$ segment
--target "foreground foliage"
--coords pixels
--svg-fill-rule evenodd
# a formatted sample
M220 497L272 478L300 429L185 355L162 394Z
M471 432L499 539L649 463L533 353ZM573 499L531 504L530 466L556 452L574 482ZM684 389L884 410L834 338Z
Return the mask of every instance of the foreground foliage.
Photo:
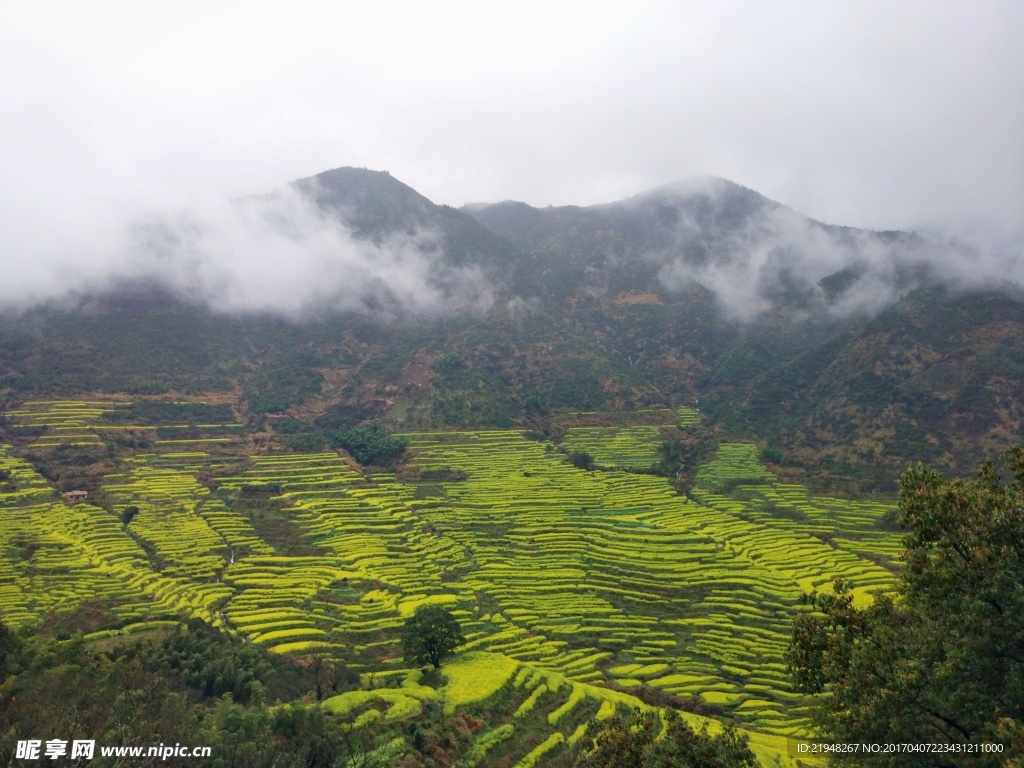
M351 721L322 707L297 701L281 706L267 706L262 680L270 677L271 658L231 645L224 636L197 622L157 643L117 646L105 652L90 650L80 635L64 641L38 636L19 636L0 624L0 764L13 764L17 739L34 738L92 739L107 747L152 745L160 742L210 746L212 757L194 764L216 768L257 768L261 766L324 768L335 766L382 768L394 762L386 743L394 734L353 726ZM116 759L101 758L98 753L90 766L121 765ZM234 692L250 699L248 705L235 701ZM236 673L229 657L239 650Z
M657 712L637 710L631 722L618 713L610 719L602 730L581 742L581 754L575 764L576 768L619 768L623 766L634 768L755 768L758 764L744 737L731 728L716 736L710 736L705 730L695 731L674 710L668 710L664 727Z
M905 538L904 569L898 597L879 596L868 609L854 609L848 583L837 579L835 594L813 594L808 600L816 611L796 619L788 661L799 689L809 693L832 692L821 701L819 719L824 734L840 742L935 742L946 744L1000 742L1007 746L1002 754L972 754L972 766L1024 765L1024 521L1024 447L1018 446L1002 457L1002 469L990 459L983 464L975 481L944 481L940 473L920 465L904 474L901 482L899 522L909 532ZM918 755L903 755L879 762L891 766L920 764ZM934 765L958 764L939 758Z

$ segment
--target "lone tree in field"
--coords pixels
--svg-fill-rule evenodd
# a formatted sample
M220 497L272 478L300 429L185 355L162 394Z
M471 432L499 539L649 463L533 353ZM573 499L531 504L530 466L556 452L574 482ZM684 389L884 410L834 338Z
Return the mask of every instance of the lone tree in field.
M834 594L815 594L808 601L814 610L796 618L788 659L798 690L814 694L826 692L819 703L818 722L823 735L834 741L960 744L1001 743L1001 751L972 753L969 764L981 768L1024 765L1024 447L1017 446L1003 457L1002 466L987 460L973 482L945 481L939 472L918 465L901 478L899 524L907 531L901 581L896 596L880 595L866 608L854 608L849 584L839 579ZM917 754L896 754L871 765L914 766L922 764ZM938 753L934 765L964 764Z
M435 669L439 668L443 659L452 653L456 647L466 641L457 621L449 611L438 605L420 605L412 616L406 620L402 633L402 640L405 660L410 663L419 664L431 663Z

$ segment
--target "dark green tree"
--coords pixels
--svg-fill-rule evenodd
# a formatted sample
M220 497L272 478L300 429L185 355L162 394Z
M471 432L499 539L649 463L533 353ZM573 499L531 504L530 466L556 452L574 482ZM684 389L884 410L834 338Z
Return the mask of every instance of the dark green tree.
M581 742L575 768L619 768L626 765L632 768L756 768L758 762L748 746L746 738L730 727L712 738L704 729L695 732L675 710L668 710L663 737L661 719L655 710L642 711L636 710L631 721L617 713L603 725L595 723Z
M589 471L593 470L595 463L592 455L585 451L573 451L568 454L568 460L574 466L585 471Z
M22 649L24 643L13 630L9 629L0 616L0 682L2 682L8 673L14 671L17 666Z
M901 581L896 596L877 596L870 607L854 608L850 584L837 579L834 594L814 594L806 598L813 610L796 618L788 658L789 668L800 691L820 694L818 721L822 735L841 741L873 742L1004 743L1004 752L970 755L972 766L1024 765L1024 503L1024 448L1018 446L1002 457L1002 466L986 460L974 481L945 481L939 472L918 465L901 477L899 524L907 531ZM878 760L878 765L920 765L920 756L909 753ZM964 764L961 759L936 756L932 765Z
M381 464L397 459L404 452L408 445L408 439L388 434L383 426L377 422L372 422L365 426L348 429L339 429L327 434L332 444L345 449L362 465Z
M65 642L39 633L14 635L0 622L0 765L16 765L17 740L22 734L67 733L113 746L135 746L161 743L210 745L213 757L195 764L217 768L381 768L395 764L402 743L391 743L398 732L380 727L356 728L353 721L306 702L270 707L264 699L262 684L253 679L262 675L259 658L240 650L238 644L211 627L208 632L195 622L155 647L146 641L130 645L117 645L101 653L89 647L78 634ZM211 686L224 694L217 700L198 699L194 692ZM248 705L235 700L240 686L249 698Z
M402 640L405 661L420 664L431 663L435 669L440 667L442 660L453 652L455 648L466 641L456 619L449 611L438 605L420 605L412 616L407 619L402 630Z
M138 514L140 509L134 505L125 507L120 516L121 521L125 526L129 525Z
M148 653L147 664L152 670L172 673L188 686L206 697L218 698L229 692L236 702L247 703L253 698L273 671L271 665L259 648L251 644L243 644L200 619L191 619L185 627L171 634Z

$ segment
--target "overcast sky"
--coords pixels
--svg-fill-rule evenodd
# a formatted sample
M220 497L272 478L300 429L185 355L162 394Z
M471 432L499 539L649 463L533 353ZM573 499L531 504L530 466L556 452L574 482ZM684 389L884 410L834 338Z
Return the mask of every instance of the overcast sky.
M257 193L341 165L385 169L436 202L449 204L516 199L535 205L606 202L703 173L730 178L824 221L873 228L923 228L1000 237L1024 234L1024 3L1017 0L803 2L417 3L2 2L0 16L0 267L44 272L76 248L80 260L103 259L104 244L139 213Z

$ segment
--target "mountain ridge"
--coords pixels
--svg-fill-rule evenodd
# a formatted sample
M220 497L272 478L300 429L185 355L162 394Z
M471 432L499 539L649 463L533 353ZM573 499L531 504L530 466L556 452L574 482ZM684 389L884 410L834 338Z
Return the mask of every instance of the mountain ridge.
M680 196L678 183L598 206L537 209L514 201L457 209L436 204L385 172L341 168L294 182L325 219L385 248L392 237L410 235L427 279L444 288L452 275L469 275L488 290L489 305L459 303L448 293L430 313L321 308L287 321L271 313L224 313L169 294L157 284L137 283L133 295L114 291L0 317L0 400L9 404L39 396L118 392L148 397L173 392L215 392L232 399L241 419L265 427L268 444L283 444L271 427L281 413L299 419L310 433L379 418L397 429L493 426L547 429L570 412L702 404L724 438L753 440L773 449L794 476L835 478L839 491L885 490L908 462L924 458L960 472L1024 434L1023 360L1012 351L1024 348L1024 304L1012 288L948 287L937 259L961 256L912 233L877 233L817 223L740 185L717 179L718 198L692 181L696 196Z

